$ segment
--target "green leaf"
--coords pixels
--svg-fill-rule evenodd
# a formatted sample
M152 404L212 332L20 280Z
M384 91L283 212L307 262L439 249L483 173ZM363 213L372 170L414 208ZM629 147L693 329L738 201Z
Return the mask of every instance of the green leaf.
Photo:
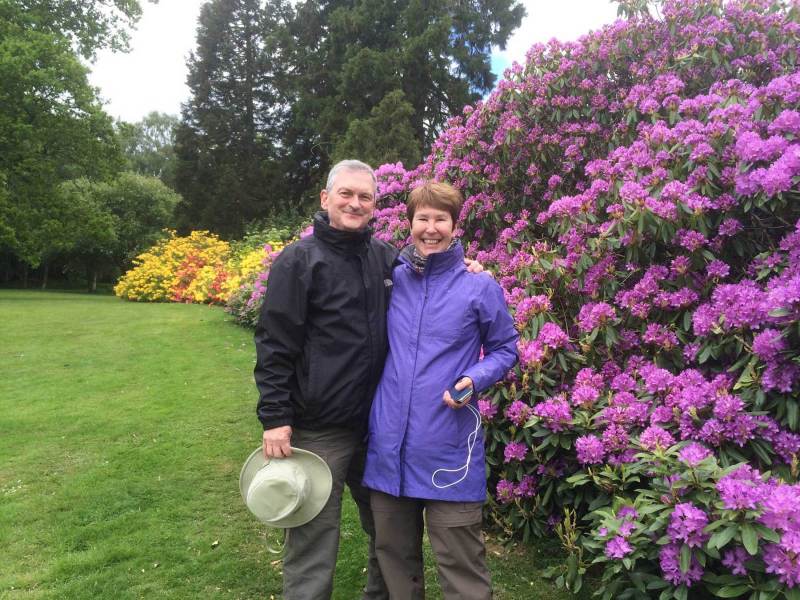
M772 529L760 524L755 524L755 527L761 539L774 543L779 543L781 539L780 534Z
M786 408L786 413L787 423L792 431L796 431L798 427L798 406L797 402L793 399L787 399L785 404Z
M691 562L691 550L689 546L684 543L681 548L680 555L680 571L684 574L688 572Z
M701 350L698 356L698 363L701 364L705 363L711 355L712 351L712 347L709 343Z
M570 554L567 560L567 573L566 580L568 583L572 583L577 575L578 567L578 562L576 554Z
M752 443L751 447L765 465L771 465L772 461L763 446L757 440Z
M722 598L735 598L745 593L750 589L748 585L742 585L725 586L716 591L715 596Z
M788 600L800 600L800 588L792 588L784 591L785 598Z
M748 523L744 523L741 528L741 537L743 546L751 556L755 556L758 552L758 536L754 528Z
M726 528L716 532L712 535L708 542L708 548L723 548L735 535L738 529L734 524Z

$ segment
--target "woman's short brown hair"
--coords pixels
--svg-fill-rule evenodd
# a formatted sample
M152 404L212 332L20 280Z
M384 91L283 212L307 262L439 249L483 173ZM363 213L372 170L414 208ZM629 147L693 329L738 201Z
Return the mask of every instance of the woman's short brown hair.
M409 221L413 221L414 214L419 209L427 207L445 211L451 215L454 227L458 220L463 201L463 197L460 191L450 184L431 180L420 185L411 191L407 203L407 216Z

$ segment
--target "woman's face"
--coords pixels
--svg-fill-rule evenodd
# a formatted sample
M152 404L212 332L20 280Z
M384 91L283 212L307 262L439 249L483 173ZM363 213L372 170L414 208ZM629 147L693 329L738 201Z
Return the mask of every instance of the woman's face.
M411 223L411 231L412 241L417 251L422 257L447 250L453 237L454 224L450 213L446 211L424 206L417 209Z

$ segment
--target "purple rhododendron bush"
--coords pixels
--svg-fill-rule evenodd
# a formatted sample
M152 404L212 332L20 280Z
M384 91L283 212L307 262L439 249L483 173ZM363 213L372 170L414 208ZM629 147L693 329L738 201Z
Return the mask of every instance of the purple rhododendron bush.
M510 535L559 535L570 557L554 576L561 585L577 591L587 571L597 582L597 593L604 598L800 598L800 488L798 484L800 359L800 73L797 68L800 34L798 6L790 2L681 0L661 3L652 18L641 12L573 43L553 42L531 48L525 65L514 65L489 98L451 121L425 163L408 172L399 164L379 168L382 207L378 214L378 236L401 245L408 240L402 200L418 180L431 177L454 182L465 194L461 234L471 254L496 274L521 332L520 365L478 403L486 422L491 500L490 519Z

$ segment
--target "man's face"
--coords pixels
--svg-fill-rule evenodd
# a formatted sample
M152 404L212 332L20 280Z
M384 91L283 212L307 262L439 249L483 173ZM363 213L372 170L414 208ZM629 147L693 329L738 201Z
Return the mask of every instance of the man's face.
M331 191L323 190L320 195L322 209L328 212L330 224L333 228L346 231L358 231L364 229L372 218L375 207L375 191L372 178L366 171L345 170L339 172L335 177Z

